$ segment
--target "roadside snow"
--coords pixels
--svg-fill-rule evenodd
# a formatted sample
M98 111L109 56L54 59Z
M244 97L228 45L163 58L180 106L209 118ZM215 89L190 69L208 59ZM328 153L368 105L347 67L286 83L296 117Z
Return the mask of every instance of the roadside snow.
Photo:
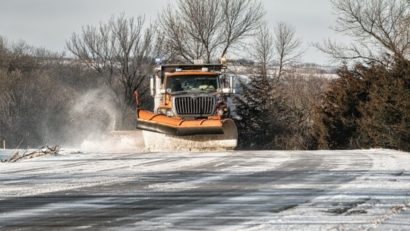
M83 190L93 187L97 189L123 183L124 188L114 191L123 197L112 193L105 195L103 191L93 191L94 194L103 196L90 199L79 198L72 201L61 201L41 204L37 207L23 208L4 213L0 217L0 223L17 222L32 216L48 217L55 214L73 211L107 209L122 204L139 205L137 200L153 200L153 195L165 193L158 200L171 200L159 203L158 208L143 212L143 221L139 221L141 214L128 214L112 222L138 221L118 228L124 230L140 227L166 229L179 229L178 224L184 224L183 229L194 229L200 227L210 230L359 230L377 229L381 230L402 229L401 225L410 225L410 153L377 149L373 150L332 151L265 151L176 153L85 153L74 150L62 150L60 155L46 157L14 163L0 163L0 202L28 196L41 196L51 192L63 195L70 190ZM10 154L13 150L0 151L1 157ZM226 226L222 224L236 219L236 224ZM126 197L133 194L144 195L139 197ZM181 200L180 204L173 204L176 199Z
M410 153L388 150L376 149L374 150L365 150L347 151L343 152L364 156L371 158L373 164L369 170L364 174L349 182L342 184L330 191L296 207L282 212L277 216L265 215L236 227L230 227L223 230L247 230L251 231L268 230L365 230L373 229L382 230L409 230L410 221L410 178ZM274 187L289 189L296 189L306 187L306 185L285 184L287 185L279 185ZM351 165L348 172L354 174L358 171L363 171L363 165ZM348 165L340 165L337 169L340 171ZM346 164L350 161L344 156ZM308 185L315 187L320 187L320 185ZM342 172L345 176L346 171Z
M66 150L59 156L53 156L14 163L3 163L0 169L0 181L3 185L0 189L0 201L9 197L22 196L29 196L47 193L106 184L124 182L137 179L139 174L148 173L154 171L169 171L187 168L195 168L195 166L215 161L215 165L223 157L228 157L229 153L203 153L199 155L188 153L155 155L150 153L120 154L110 154L80 153L74 151ZM154 186L153 188L163 187L160 185Z
M9 158L14 152L14 150L6 149L7 150L1 149L0 150L0 160L3 160Z

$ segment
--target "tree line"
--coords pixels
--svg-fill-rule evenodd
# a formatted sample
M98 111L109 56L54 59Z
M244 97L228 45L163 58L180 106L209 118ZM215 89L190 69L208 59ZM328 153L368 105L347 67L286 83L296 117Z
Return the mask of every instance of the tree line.
M155 24L148 24L143 17L127 17L122 14L97 25L86 25L67 39L66 46L75 59L67 64L64 56L23 44L14 44L0 39L0 138L9 140L10 145L38 145L53 141L57 137L66 138L70 136L67 127L85 129L82 123L75 123L72 106L81 94L93 89L104 89L104 94L112 97L118 114L114 126L118 129L133 129L133 92L137 89L141 92L148 108L152 101L148 95L148 76L152 75L155 57L160 57L166 63L190 63L199 58L208 63L218 62L219 58L233 54L255 61L248 68L249 82L243 83L243 94L235 98L239 114L237 121L240 132L240 148L265 149L341 149L379 147L410 150L409 98L410 2L406 0L330 0L338 16L334 30L352 38L352 44L342 44L329 40L313 45L339 63L338 78L329 79L305 75L296 71L295 66L303 55L304 45L295 28L283 22L277 22L273 27L265 21L265 11L260 0L179 0L161 11ZM89 110L80 116L92 127L106 124L110 117L109 112L99 110ZM101 122L91 122L98 113Z

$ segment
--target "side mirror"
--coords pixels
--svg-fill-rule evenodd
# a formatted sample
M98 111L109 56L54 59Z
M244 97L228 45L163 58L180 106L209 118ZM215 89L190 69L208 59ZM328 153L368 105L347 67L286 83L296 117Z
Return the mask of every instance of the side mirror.
M229 76L229 87L226 87L222 89L222 93L225 94L233 94L235 93L234 84L234 76Z

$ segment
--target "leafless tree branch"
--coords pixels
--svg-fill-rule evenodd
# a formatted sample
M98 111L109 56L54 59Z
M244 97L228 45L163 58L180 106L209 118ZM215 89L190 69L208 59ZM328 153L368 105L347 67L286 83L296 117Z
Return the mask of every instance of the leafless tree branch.
M395 59L408 59L410 55L410 2L407 0L331 0L335 11L338 15L337 24L335 31L339 32L351 37L355 42L349 45L341 45L329 41L316 45L319 49L334 58L341 60L357 60L357 59L387 64Z
M265 25L260 28L256 34L253 49L251 54L259 65L260 65L260 75L263 77L267 77L268 73L267 74L268 67L271 63L273 61L274 55L274 41L272 33L266 25Z
M159 19L161 27L160 33L163 37L163 52L168 53L168 57L175 59L181 59L186 62L191 62L195 59L203 59L208 63L227 54L228 50L256 31L264 14L263 9L259 0L205 0L201 1L191 0L178 0L176 9L169 6L163 11Z
M277 57L279 68L277 76L279 78L282 76L285 66L295 61L304 53L300 50L301 46L301 40L296 37L296 33L294 28L282 22L279 22L274 29L274 36L275 44L274 46Z
M80 34L74 33L71 38L67 42L67 47L69 51L83 63L105 77L106 84L114 90L118 95L122 94L124 102L123 107L123 111L133 104L133 98L132 96L134 89L141 89L145 79L151 71L151 58L154 47L155 32L151 26L146 27L144 17L132 18L127 18L123 15L120 16L111 18L108 23L101 23L98 27L92 26L84 26Z

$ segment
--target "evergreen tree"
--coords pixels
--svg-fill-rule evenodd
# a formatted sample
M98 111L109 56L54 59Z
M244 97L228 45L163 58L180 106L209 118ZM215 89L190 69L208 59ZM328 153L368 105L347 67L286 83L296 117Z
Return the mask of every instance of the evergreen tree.
M358 128L357 119L362 116L359 107L360 104L368 99L368 93L366 87L366 82L361 74L366 69L364 66L358 65L353 72L346 67L341 68L338 72L340 78L332 82L329 88L325 93L322 101L318 108L319 113L315 123L319 148L340 149L344 149L350 147L356 147L355 143L358 133Z
M338 72L340 78L334 81L324 96L323 101L318 108L318 112L315 122L316 134L320 148L340 149L353 148L370 148L377 147L410 150L410 80L409 76L410 70L408 61L397 61L393 68L389 69L381 65L372 64L368 67L361 65L357 65L353 70L349 70L345 67Z
M410 150L410 62L406 61L398 61L391 71L378 66L377 73L369 73L367 77L371 83L369 91L369 102L360 109L364 115L359 122L360 126L360 131L364 139L362 138L363 146L370 147L377 147Z
M242 118L237 121L239 133L240 131L239 138L240 148L264 149L279 148L274 142L275 138L285 130L277 115L283 109L280 102L281 101L279 97L275 97L275 91L274 86L270 80L265 76L258 76L256 77L252 77L250 82L247 84L242 84L243 92L242 96L237 96L236 99L238 106L238 115Z

